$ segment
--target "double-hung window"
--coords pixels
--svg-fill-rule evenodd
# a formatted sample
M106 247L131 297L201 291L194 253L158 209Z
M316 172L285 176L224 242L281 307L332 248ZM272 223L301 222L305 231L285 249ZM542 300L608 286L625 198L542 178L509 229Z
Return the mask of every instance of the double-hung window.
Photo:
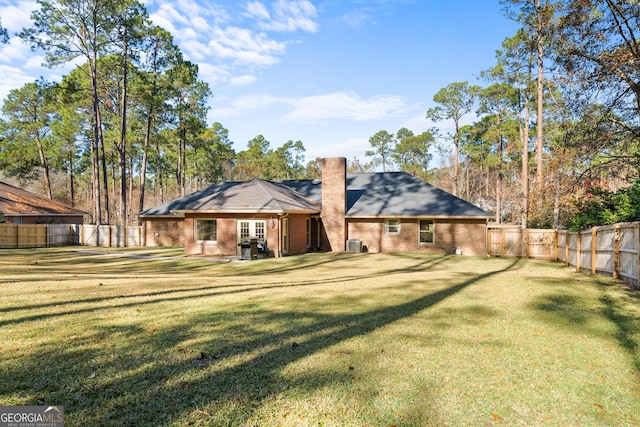
M385 233L393 234L397 234L400 233L400 220L396 219L389 219L385 221Z
M214 218L214 220L195 220L195 232L197 241L217 241L217 222Z
M435 225L433 220L419 220L419 243L428 243L426 244L434 243L434 235Z

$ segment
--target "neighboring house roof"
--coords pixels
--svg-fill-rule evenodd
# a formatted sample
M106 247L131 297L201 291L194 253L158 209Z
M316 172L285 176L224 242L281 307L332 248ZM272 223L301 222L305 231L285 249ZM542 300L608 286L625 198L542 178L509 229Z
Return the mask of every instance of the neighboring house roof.
M35 215L54 216L59 215L70 216L79 216L86 215L86 212L40 196L30 192L0 181L0 213L6 216L31 216Z
M211 186L203 190L147 210L139 215L144 216L169 215L180 213L191 212L211 213L216 212L254 212L295 213L317 213L321 210L318 205L310 201L303 195L291 188L281 183L256 179L245 182L224 183Z
M346 217L463 217L488 218L492 216L487 212L449 193L404 172L385 172L365 174L348 174L347 179L347 196ZM189 212L294 212L319 213L321 208L322 194L322 180L297 180L267 181L256 179L246 182L235 182L218 184L142 212L140 216L166 216Z

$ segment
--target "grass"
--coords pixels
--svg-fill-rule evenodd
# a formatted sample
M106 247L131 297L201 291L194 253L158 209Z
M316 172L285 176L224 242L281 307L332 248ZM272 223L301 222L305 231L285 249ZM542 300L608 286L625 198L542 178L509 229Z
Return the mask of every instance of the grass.
M558 264L524 260L404 254L317 254L239 263L183 257L180 250L125 249L82 253L79 248L4 250L0 253L0 405L63 405L68 426L116 425L155 426L399 426L460 425L640 425L640 295L608 279L585 276Z

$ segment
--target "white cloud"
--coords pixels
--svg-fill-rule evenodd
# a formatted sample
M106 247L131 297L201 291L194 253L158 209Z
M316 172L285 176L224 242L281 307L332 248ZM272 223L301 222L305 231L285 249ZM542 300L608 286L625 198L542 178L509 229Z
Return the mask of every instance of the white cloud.
M259 109L272 110L277 107L283 109L282 120L287 121L313 123L328 120L343 120L363 122L380 120L406 112L409 107L401 96L381 95L365 99L352 92L336 92L327 94L309 96L298 98L282 97L260 94L241 97L230 100L230 105L224 108L213 110L216 115L228 117L236 116Z
M342 16L342 20L350 27L354 29L358 30L362 28L366 25L372 22L372 14L365 9L357 9L350 12Z
M295 101L293 110L286 115L285 119L297 121L301 120L308 121L314 121L334 119L339 119L361 121L370 121L383 119L391 115L395 115L406 111L408 106L402 97L387 95L380 95L365 99L352 92L337 92L335 93L305 97Z
M223 29L218 28L214 31L213 36L208 45L209 53L216 56L219 59L229 60L239 66L260 67L264 67L276 64L279 60L279 56L284 53L286 45L269 38L263 34L256 34L249 30L244 28L234 27L228 27Z
M11 90L20 88L26 84L35 80L33 76L26 74L20 69L0 64L0 100L5 100Z
M10 36L14 38L14 33L22 31L23 28L30 27L32 24L30 17L32 11L38 8L37 3L32 1L18 1L10 5L4 6L0 6L0 15L2 18L1 22L3 27L8 30Z
M17 61L24 61L32 55L30 48L26 45L19 39L15 37L12 37L8 44L4 45L0 44L0 61L7 63L13 63Z
M242 76L238 76L230 78L229 81L230 84L236 86L247 86L252 84L256 82L257 81L257 77L253 75L240 75Z
M236 19L225 9L210 3L198 3L192 0L180 0L176 3L165 0L155 0L156 11L149 16L154 23L168 30L174 35L176 43L184 53L186 59L199 63L202 71L209 64L209 71L203 74L213 78L206 80L211 84L229 83L235 85L246 85L254 83L260 70L278 63L286 51L288 41L274 39L269 32L302 29L309 32L317 30L315 7L307 0L278 0L271 5L271 13L262 1L249 1L243 8L235 11L240 16L249 17L257 20L257 31L249 26L238 26L242 21ZM229 25L232 20L236 25Z
M249 2L246 6L246 13L245 15L259 19L266 20L270 20L271 17L267 9L264 4L258 1Z
M45 58L43 55L34 55L30 57L24 62L23 68L25 69L32 70L41 70L44 68Z
M213 85L221 83L226 82L232 78L227 66L221 65L215 65L207 63L198 63L199 78Z
M355 157L362 159L365 151L371 148L367 137L351 137L341 140L338 138L331 138L320 145L315 145L310 147L306 155L307 159L312 159L318 157L323 157L334 156L337 152L341 156L345 156L349 162Z
M288 32L293 32L300 30L311 33L315 33L319 27L317 20L318 15L315 7L309 0L278 0L272 3L272 14L262 2L258 1L249 2L246 6L246 16L256 19L260 28L265 31Z

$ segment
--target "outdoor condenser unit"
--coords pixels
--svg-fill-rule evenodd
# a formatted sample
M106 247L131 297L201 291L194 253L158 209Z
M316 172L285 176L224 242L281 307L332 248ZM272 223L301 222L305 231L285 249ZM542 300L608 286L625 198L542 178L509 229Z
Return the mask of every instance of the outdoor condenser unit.
M347 252L353 252L357 253L362 252L362 241L360 240L354 239L350 239L348 240L347 241Z

